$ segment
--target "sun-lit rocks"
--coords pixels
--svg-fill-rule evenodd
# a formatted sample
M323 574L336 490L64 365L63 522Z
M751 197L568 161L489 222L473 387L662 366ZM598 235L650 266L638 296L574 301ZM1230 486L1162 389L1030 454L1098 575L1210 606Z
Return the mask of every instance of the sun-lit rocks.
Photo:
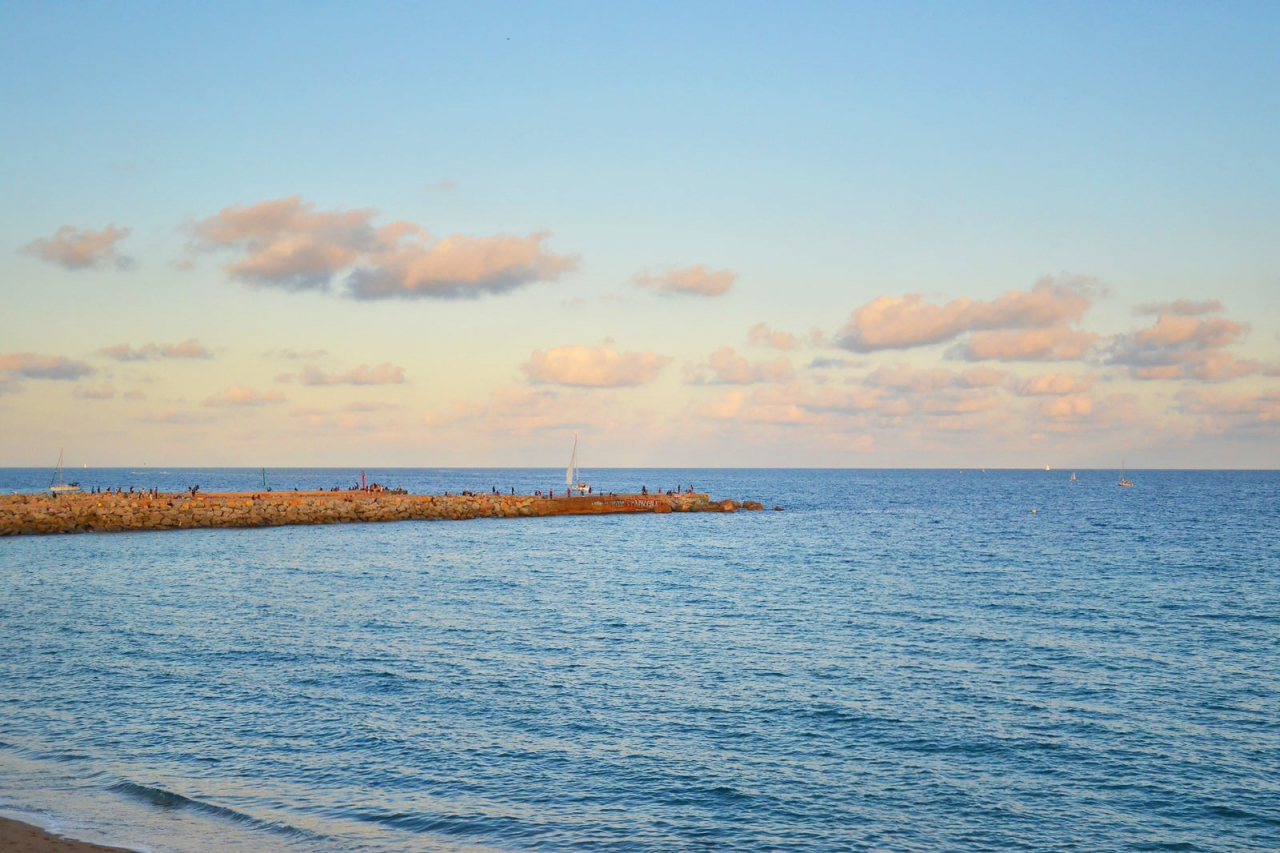
M659 494L598 494L554 498L512 494L414 495L351 491L347 492L284 492L139 495L82 494L53 497L41 494L0 496L0 536L35 534L271 526L413 520L448 520L642 513L723 512L764 509L757 501L712 500L705 493Z

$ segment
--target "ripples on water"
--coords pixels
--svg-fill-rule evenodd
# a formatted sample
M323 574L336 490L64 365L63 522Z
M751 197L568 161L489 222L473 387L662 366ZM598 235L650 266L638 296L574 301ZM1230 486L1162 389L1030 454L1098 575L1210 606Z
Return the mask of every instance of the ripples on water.
M607 489L692 483L713 493L785 504L786 513L535 519L0 539L0 810L35 815L68 831L160 851L490 849L1280 850L1280 474L1252 472L1133 472L1136 489L1117 489L1112 472L1023 472L607 471L594 478ZM379 480L421 491L555 486L560 472L379 471ZM256 471L135 475L137 485L253 488ZM293 472L302 487L348 483L354 472ZM0 489L40 487L39 472L0 471ZM80 472L87 484L128 483L127 472Z

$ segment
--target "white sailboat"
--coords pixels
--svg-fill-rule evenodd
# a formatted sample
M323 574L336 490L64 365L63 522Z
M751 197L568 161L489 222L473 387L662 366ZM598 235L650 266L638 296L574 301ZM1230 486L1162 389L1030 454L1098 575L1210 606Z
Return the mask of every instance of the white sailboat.
M566 473L566 485L571 491L576 491L580 494L587 494L591 490L588 484L578 478L580 473L577 470L576 456L577 436L575 435L571 458Z
M1122 469L1118 485L1122 487L1133 487L1134 483L1126 478L1125 465L1122 460Z
M1073 483L1078 482L1078 479L1075 472L1074 471L1071 475L1069 482Z
M78 493L83 491L78 483L68 483L64 482L63 468L63 452L61 448L57 465L50 484L49 489L54 495L72 493Z

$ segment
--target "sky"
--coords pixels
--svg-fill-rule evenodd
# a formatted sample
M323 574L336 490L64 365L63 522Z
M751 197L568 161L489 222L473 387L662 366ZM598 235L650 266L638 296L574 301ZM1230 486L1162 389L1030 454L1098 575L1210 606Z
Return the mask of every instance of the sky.
M0 2L0 466L52 466L63 447L68 466L562 466L576 434L582 467L877 467L1280 468L1280 5L1191 3L101 4Z

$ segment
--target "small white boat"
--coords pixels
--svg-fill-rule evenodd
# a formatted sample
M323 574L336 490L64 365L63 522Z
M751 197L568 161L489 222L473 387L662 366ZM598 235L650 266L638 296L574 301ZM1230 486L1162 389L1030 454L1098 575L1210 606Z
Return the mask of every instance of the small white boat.
M1122 469L1118 485L1121 487L1133 487L1134 483L1126 478L1125 466L1122 460Z
M584 481L579 478L579 473L577 469L576 458L577 436L575 435L574 443L570 461L566 473L566 484L571 491L575 491L581 494L587 494L591 492L591 487Z
M1075 472L1073 472L1070 478L1069 482L1075 483L1078 482L1078 479Z
M51 493L55 495L81 492L82 490L78 483L67 483L64 481L63 468L63 452L60 448L60 453L57 465L49 487Z

